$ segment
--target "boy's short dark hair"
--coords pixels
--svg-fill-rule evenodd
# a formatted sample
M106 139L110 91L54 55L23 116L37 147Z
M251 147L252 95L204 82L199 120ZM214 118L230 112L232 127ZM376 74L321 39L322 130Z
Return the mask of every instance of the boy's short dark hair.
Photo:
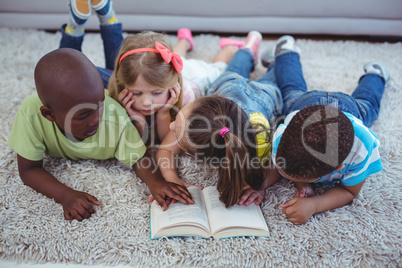
M276 160L280 159L283 164L281 167L288 175L301 180L308 179L319 178L333 171L341 165L350 152L354 141L354 131L352 123L344 113L338 109L334 107L326 105L313 105L300 110L292 119L289 123L283 134L277 149Z

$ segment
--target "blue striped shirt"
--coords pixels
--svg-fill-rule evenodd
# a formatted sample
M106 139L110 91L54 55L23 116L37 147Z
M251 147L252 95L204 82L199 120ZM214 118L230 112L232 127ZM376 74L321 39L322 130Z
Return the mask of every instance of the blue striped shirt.
M370 129L363 125L362 121L348 113L344 112L345 115L351 120L354 130L354 142L351 150L349 154L343 162L345 167L339 171L335 171L324 176L315 182L316 183L333 184L341 182L344 186L353 186L363 181L370 175L378 172L382 170L383 166L380 158L379 149L380 142L379 142L378 138ZM274 133L273 142L273 149L272 154L273 162L276 166L275 160L278 146L283 133L285 130L291 119L298 111L295 111L287 116L284 123L280 125Z

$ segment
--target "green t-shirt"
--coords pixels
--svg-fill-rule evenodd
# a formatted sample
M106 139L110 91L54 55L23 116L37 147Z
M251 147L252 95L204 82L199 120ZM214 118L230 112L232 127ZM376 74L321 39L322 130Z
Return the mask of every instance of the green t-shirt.
M23 101L17 113L7 144L21 156L32 161L38 161L42 159L44 154L56 157L75 160L88 159L96 159L101 160L115 158L125 165L130 167L145 154L146 148L137 130L132 123L123 107L109 96L105 96L103 116L96 134L80 142L74 142L68 139L60 130L55 122L51 122L41 115L40 108L43 105L37 94L33 94Z

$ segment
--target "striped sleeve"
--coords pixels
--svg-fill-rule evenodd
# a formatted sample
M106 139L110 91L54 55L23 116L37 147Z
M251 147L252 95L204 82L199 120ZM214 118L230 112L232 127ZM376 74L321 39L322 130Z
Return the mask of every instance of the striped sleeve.
M276 160L276 156L278 147L282 136L287 126L288 125L282 124L280 125L279 125L275 132L273 136L272 149L272 160L275 166L276 167L277 167Z
M357 184L361 182L366 179L370 175L376 173L382 170L383 166L381 160L379 150L380 143L377 137L371 130L364 126L362 122L349 114L345 113L350 119L354 127L355 134L355 138L353 146L348 158L343 161L349 165L348 172L344 176L341 181L346 186L352 186Z

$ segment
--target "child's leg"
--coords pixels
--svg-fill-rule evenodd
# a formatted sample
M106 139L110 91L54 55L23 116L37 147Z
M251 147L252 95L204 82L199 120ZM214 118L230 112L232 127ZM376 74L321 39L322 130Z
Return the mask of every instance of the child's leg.
M85 26L87 19L91 16L91 11L89 5L89 0L70 0L68 6L69 4L69 12L70 10L69 20L67 24L62 25L61 29L62 37L59 46L61 48L72 48L81 51L82 44L84 35Z
M233 57L235 53L239 50L239 47L234 45L229 45L222 47L220 51L215 56L212 61L213 62L223 62L227 64L228 64Z
M250 73L254 68L254 61L252 53L247 49L240 49L235 53L233 57L229 63L226 71L229 72L233 72L238 74L248 79L249 79L250 75Z
M60 41L59 48L71 48L75 49L79 51L82 51L82 44L84 37L84 35L78 36L72 36L66 33L64 29L68 26L65 24L63 26L62 24L61 31L62 37Z
M189 42L185 39L179 39L175 45L174 44L173 50L182 57L186 57L188 50L189 52L190 46Z
M286 35L281 37L275 42L274 46L263 52L261 59L261 62L263 66L268 67L269 65L274 63L275 59L276 56L283 53L287 51L292 51L296 52L300 54L302 52L301 51L299 47L295 45L295 41L293 37L288 35Z
M295 52L287 52L276 56L275 61L275 71L276 81L281 91L283 99L284 105L283 111L285 115L289 113L289 109L295 101L296 101L303 95L307 92L307 86L305 82L300 61L299 54Z
M255 97L257 97L258 101L263 108L262 110L267 118L270 122L271 126L275 126L277 122L275 122L278 116L282 114L283 108L283 98L280 90L276 82L275 71L275 65L270 65L265 75L256 81L256 83L252 82L250 83L252 87L256 85L257 87L254 91ZM262 84L265 86L260 86Z
M248 35L245 43L242 49L238 50L230 61L228 65L227 72L234 72L248 79L249 79L250 73L254 68L258 56L258 52L262 37L260 33L256 31L251 31Z
M369 128L378 117L380 106L381 101L385 87L386 82L389 80L389 73L387 69L379 64L375 62L369 62L364 66L364 70L366 74L361 77L358 85L352 95L359 104L364 125L365 125Z
M92 8L97 14L101 25L113 24L118 22L115 16L115 12L112 6L112 1L110 0L91 0L91 6Z
M272 84L276 86L277 86L275 72L275 67L272 63L268 68L266 74L256 81L258 82L266 84Z
M246 42L242 48L246 48L250 50L253 54L254 63L254 67L257 64L258 60L258 53L262 37L261 33L257 31L250 31L247 36Z
M245 43L245 42L228 38L222 38L219 43L219 45L221 49L215 56L212 61L213 62L223 62L227 64L228 64L233 57L234 55L239 49L244 47Z
M291 36L283 36L277 40L272 48L264 52L262 58L262 62L264 66L269 66L267 73L259 80L265 82L272 83L276 82L281 91L283 99L283 112L285 115L289 113L289 107L303 95L307 91L307 87L304 78L300 61L300 57L298 53L300 50L295 44L295 39ZM272 71L275 71L275 79L272 78Z
M114 70L114 63L123 40L122 29L122 24L117 21L113 7L113 2L110 0L91 0L91 5L92 9L96 12L100 22L100 31L103 42L105 59L106 63L105 67L110 70Z
M263 53L261 60L263 66L268 67L267 73L257 81L264 83L270 83L276 85L276 80L274 64L275 62L275 57L281 54L293 51L294 52L300 53L300 49L295 44L295 39L291 36L285 35L280 38L276 41L274 46Z
M100 25L100 31L103 42L105 59L106 63L106 68L114 71L114 66L116 58L118 54L121 44L123 40L122 27L122 23L116 23L110 24Z
M90 16L91 15L91 11L89 3L89 0L70 0L69 2L69 6L70 14L68 23L64 30L66 34L70 35L71 36L83 36L84 34L85 26L86 22Z
M178 30L177 35L178 42L175 44L173 50L178 54L183 57L186 57L187 52L193 50L194 46L194 42L193 42L191 30L186 28L182 28Z
M101 76L104 87L106 90L108 87L108 83L113 72L112 70L99 67L95 67L97 68L99 73Z

